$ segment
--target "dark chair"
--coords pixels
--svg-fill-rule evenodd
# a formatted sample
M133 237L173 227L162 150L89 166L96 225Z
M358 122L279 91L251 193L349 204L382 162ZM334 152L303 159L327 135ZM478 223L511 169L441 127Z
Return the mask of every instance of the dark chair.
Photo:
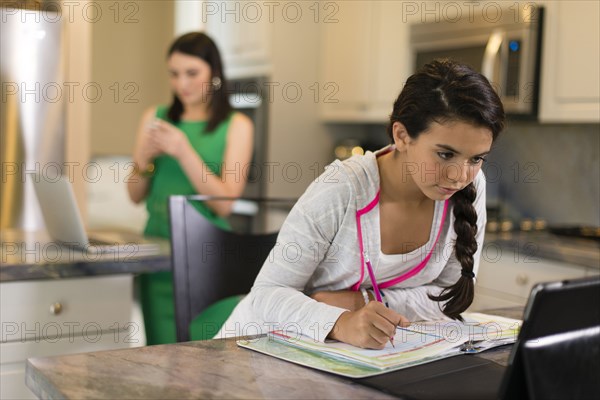
M280 225L273 231L266 233L269 223L269 215L275 210L281 215L286 215L294 201L282 199L237 199L237 204L245 203L246 212L234 213L227 220L232 230L226 230L216 226L193 207L193 202L218 201L231 201L231 199L197 195L198 196L171 196L169 202L175 310L177 342L190 341L189 327L192 320L215 302L236 295L247 294L271 249L275 245ZM220 326L206 327L216 333Z

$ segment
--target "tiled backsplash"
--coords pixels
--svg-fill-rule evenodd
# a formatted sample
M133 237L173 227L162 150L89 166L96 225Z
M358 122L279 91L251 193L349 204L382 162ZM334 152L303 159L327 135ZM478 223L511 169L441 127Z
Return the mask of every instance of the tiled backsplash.
M552 224L579 224L600 226L600 124L541 124L532 122L512 121L497 140L485 166L488 179L488 205L501 205L503 217L518 220L522 218L541 218ZM376 141L382 145L388 144L384 125L368 125L364 130L361 140Z
M512 219L527 218L541 218L552 224L579 224L600 226L600 124L579 124L543 125L535 123L512 122L498 139L486 165L491 195L497 194L504 216Z

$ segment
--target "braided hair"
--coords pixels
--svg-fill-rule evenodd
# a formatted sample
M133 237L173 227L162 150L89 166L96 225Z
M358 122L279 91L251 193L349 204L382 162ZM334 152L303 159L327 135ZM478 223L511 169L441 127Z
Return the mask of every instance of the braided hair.
M168 50L167 56L169 57L176 52L198 57L210 65L212 72L212 78L220 78L220 86L211 88L211 94L209 106L210 114L206 129L207 133L213 132L219 124L227 118L232 110L227 93L227 82L224 75L224 69L218 48L212 39L207 35L201 32L190 32L176 39ZM179 122L183 113L183 105L180 99L174 93L172 103L169 108L167 114L169 119L175 123Z
M494 142L505 125L505 113L499 97L485 77L467 66L450 60L443 59L431 62L409 78L395 103L388 128L388 134L393 141L392 126L395 122L402 122L411 138L415 139L433 123L462 122L489 129ZM456 283L446 288L437 296L429 294L431 300L445 302L443 313L453 319L462 319L460 314L471 305L474 295L474 255L477 249L476 235L477 231L477 214L473 205L476 195L476 187L472 183L450 197L455 221L453 226L457 236L454 252L461 266L461 275Z

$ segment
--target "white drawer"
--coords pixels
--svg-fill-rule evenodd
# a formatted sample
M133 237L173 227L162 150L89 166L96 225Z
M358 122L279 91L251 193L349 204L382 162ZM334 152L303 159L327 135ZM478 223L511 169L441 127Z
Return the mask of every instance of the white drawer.
M46 357L60 355L124 348L134 347L138 344L131 342L136 340L132 332L119 331L115 332L102 332L97 336L93 338L84 336L76 336L72 338L65 337L58 340L47 340L0 343L0 365L5 365L15 363L24 363L27 358L38 357Z
M493 262L489 260L482 259L480 265L476 283L479 287L493 290L515 296L528 299L531 289L536 283L584 277L587 270L583 267L537 258L520 255L510 252L505 252L497 262Z
M133 278L130 274L98 277L35 281L7 282L0 284L0 304L1 308L0 319L2 330L1 342L36 340L40 338L48 338L56 340L84 334L90 341L98 332L123 329L130 322L133 303ZM50 310L54 306L54 313Z
M27 388L25 382L25 363L27 358L52 356L59 355L124 348L130 347L126 340L127 336L122 332L118 335L111 333L102 334L94 343L81 336L72 339L64 338L54 342L42 341L37 342L33 341L4 343L0 344L0 399L34 399L35 397Z
M4 400L34 400L38 398L26 387L25 380L25 363L17 363L19 364L0 365L0 398Z

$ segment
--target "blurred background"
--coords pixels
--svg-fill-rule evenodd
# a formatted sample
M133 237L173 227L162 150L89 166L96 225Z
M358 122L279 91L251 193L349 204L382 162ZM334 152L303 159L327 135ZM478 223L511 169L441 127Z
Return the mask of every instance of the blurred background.
M134 207L126 196L124 181L130 170L130 157L140 116L147 107L170 102L165 60L167 47L174 37L192 30L205 30L220 45L235 105L253 118L257 129L254 162L258 167L240 173L252 174L247 194L269 196L299 196L333 158L344 158L355 152L377 149L388 143L385 127L393 102L407 77L421 64L435 56L453 56L495 75L490 78L506 93L505 104L520 102L522 107L512 107L509 124L486 165L490 214L519 227L523 219L552 224L600 226L599 37L598 3L594 1L567 2L559 1L518 3L497 1L468 2L337 1L291 2L130 1L69 3L28 1L3 1L2 22L2 227L40 228L41 220L30 190L22 181L24 171L58 167L72 177L80 205L91 226L116 225L140 231L146 215L143 206ZM483 59L493 33L504 32L495 59Z

